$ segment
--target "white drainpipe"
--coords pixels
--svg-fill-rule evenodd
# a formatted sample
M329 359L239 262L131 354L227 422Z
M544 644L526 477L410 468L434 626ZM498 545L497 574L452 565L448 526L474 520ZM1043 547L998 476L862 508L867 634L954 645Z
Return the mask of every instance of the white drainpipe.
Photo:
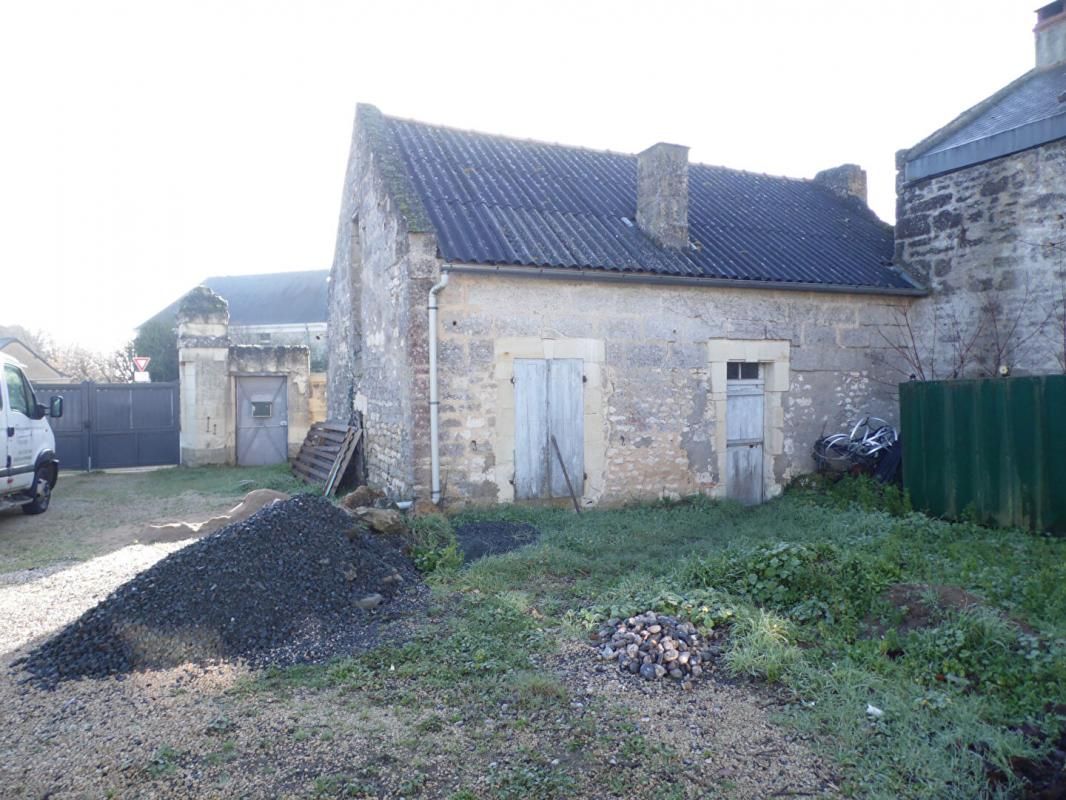
M438 307L437 294L448 285L449 271L443 270L440 281L430 289L428 303L430 407L431 487L431 499L434 504L439 503L441 493L439 443L439 404L437 354L437 329Z

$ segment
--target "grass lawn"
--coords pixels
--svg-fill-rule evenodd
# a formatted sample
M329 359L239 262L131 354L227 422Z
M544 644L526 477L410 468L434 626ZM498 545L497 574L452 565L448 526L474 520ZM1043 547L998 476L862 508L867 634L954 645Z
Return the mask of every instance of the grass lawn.
M497 797L642 796L657 797L732 796L728 779L706 785L686 778L700 767L665 739L638 733L621 697L598 718L571 715L572 691L551 670L598 622L651 609L675 613L705 627L727 631L726 650L716 671L721 679L750 681L750 692L776 697L777 722L812 745L833 766L835 782L847 796L895 798L1014 796L1021 790L1010 769L1012 756L1037 758L1051 746L1034 732L1056 735L1065 720L1066 673L1066 539L933 520L907 510L905 500L862 483L847 482L830 491L798 490L755 509L701 500L586 513L515 508L461 514L450 522L501 518L532 523L543 532L541 543L458 570L442 567L432 574L435 602L410 644L327 665L268 672L243 692L345 698L366 713L405 714L411 735L394 746L390 756L414 777L406 796ZM416 766L429 752L452 752L489 773L487 788L474 793ZM374 796L374 766L353 764L351 773L320 775L314 786L320 796ZM420 525L447 543L447 525L431 518ZM704 721L685 718L681 701L667 701L678 725ZM639 777L619 781L620 769L640 763ZM569 754L549 762L544 752L555 747ZM486 729L480 722L488 715L503 720ZM588 670L596 664L588 647Z

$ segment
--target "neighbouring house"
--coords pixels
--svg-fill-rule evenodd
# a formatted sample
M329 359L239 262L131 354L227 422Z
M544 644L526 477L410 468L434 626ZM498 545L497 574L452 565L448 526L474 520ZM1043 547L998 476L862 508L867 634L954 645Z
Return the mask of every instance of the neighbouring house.
M325 404L320 394L316 404L316 387L311 370L309 348L305 345L239 344L230 335L228 301L205 286L196 287L181 299L176 314L179 371L180 463L189 466L217 464L259 465L282 463L295 456L312 423L320 418ZM323 379L317 389L324 387Z
M328 269L252 275L240 275L209 277L200 283L227 300L229 310L229 337L234 344L251 345L303 345L309 348L313 370L324 371L327 351L327 315ZM180 298L150 318L175 321Z
M818 437L865 413L894 417L894 376L881 373L871 354L886 346L883 330L926 290L893 262L893 231L867 208L865 172L852 164L830 169L807 181L689 163L686 147L661 143L634 156L469 132L385 116L371 105L358 106L330 281L329 413L334 420L364 415L370 483L392 495L468 504L567 499L570 485L583 504L704 493L753 503L778 493L793 476L811 469L811 447Z
M931 297L917 306L916 343L909 348L914 365L928 378L1011 373L1066 372L1066 43L1066 3L1059 0L1037 10L1034 68L911 148L897 153L898 180L895 260L931 288Z
M23 366L26 374L32 382L46 383L64 381L66 376L50 364L40 355L28 345L14 337L0 337L0 351L20 362Z

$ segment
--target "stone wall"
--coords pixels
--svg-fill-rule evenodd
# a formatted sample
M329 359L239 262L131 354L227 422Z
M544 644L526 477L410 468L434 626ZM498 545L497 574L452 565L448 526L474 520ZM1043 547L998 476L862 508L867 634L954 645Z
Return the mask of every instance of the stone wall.
M311 369L325 372L328 353L328 339L326 322L318 323L274 325L230 325L230 337L234 344L245 345L288 346L305 346L310 350Z
M396 497L428 496L428 373L427 318L428 290L440 277L435 241L416 196L398 170L391 168L387 156L390 149L380 113L370 107L359 106L350 153L329 294L329 416L334 419L348 419L354 410L364 414L367 463L370 484Z
M880 332L909 301L905 299L865 295L597 283L455 273L440 296L441 474L448 501L494 502L512 500L513 442L505 437L513 421L511 363L516 356L583 357L593 369L586 369L586 501L595 502L702 493L721 495L724 434L718 423L724 406L724 360L747 359L786 365L767 379L767 493L772 495L796 474L811 470L810 446L822 433L839 430L865 412L895 418L895 377L878 370L876 356L885 346ZM786 353L782 356L759 355L760 349ZM776 408L768 395L777 389ZM711 364L722 363L719 376Z
M326 421L328 417L327 387L328 377L326 372L312 371L310 375L309 416L311 423Z
M926 378L995 374L1002 365L1016 374L1060 372L1066 367L1062 311L1066 288L1066 141L1060 141L908 185L900 173L897 198L896 261L929 285L933 295L915 306L918 349L929 368ZM906 153L898 156L901 171Z
M287 431L287 448L290 459L298 452L312 421L313 391L308 348L302 345L282 346L234 345L229 338L228 311L225 301L206 287L197 287L184 298L178 313L178 331L181 429L180 440L181 464L188 466L236 463L236 380L243 375L276 375L286 377Z
M205 287L196 287L183 298L177 315L178 339L180 422L180 457L182 465L191 466L232 463L231 451L233 406L228 367L228 351L230 344L228 333L228 307L224 299Z

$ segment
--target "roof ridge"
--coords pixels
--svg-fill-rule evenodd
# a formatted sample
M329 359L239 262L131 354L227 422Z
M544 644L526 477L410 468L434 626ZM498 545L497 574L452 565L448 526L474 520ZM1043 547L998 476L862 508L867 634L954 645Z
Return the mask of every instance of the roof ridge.
M328 277L330 269L312 269L310 270L296 270L277 272L247 273L241 273L222 275L214 275L205 277L201 282L209 280L213 280L235 278L255 278L260 277L290 275L304 275L316 273L322 273Z
M551 147L602 155L614 156L635 159L638 154L628 152L597 148L528 137L523 137L500 133L491 133L468 128L424 121L416 119L383 114L387 121L413 125L455 133L493 139L501 139L521 144ZM812 178L773 174L759 171L703 162L689 162L689 167L723 171L777 180L801 183L814 183Z

